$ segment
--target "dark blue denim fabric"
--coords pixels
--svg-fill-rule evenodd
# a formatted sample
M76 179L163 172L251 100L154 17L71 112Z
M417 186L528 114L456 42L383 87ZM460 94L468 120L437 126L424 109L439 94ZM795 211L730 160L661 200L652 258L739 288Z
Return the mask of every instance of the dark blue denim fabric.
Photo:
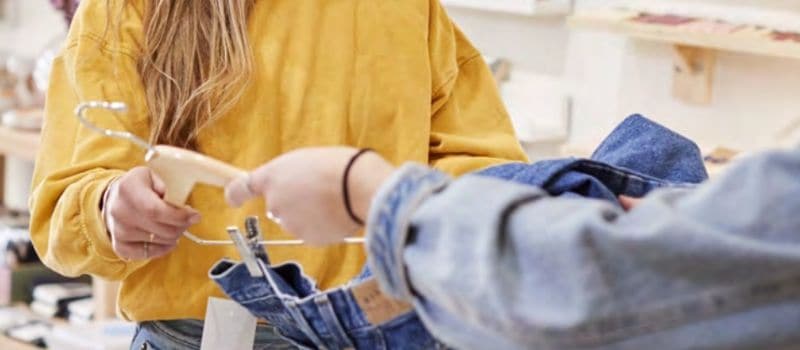
M382 324L370 324L348 285L323 292L319 291L298 265L293 262L270 267L268 262L261 257L258 262L265 277L251 277L245 265L225 260L220 261L210 270L210 276L230 298L243 306L256 316L266 320L286 338L299 347L305 349L434 349L446 347L432 337L412 309ZM369 276L367 271L362 277Z
M708 177L700 150L692 141L640 115L634 115L625 119L603 142L589 159L568 158L543 161L532 164L515 163L497 166L483 170L477 174L540 187L553 196L576 196L603 199L616 203L619 195L641 197L655 189L664 187L689 186L705 181Z

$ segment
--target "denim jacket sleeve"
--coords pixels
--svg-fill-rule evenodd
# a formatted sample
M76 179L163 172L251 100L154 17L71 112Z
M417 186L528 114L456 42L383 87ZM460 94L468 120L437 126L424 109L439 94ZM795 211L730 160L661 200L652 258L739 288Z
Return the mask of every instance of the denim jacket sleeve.
M800 151L773 151L744 160L716 179L693 190L671 189L655 191L628 213L609 203L591 199L550 197L539 189L477 176L467 176L453 182L440 173L409 164L396 173L375 198L368 224L368 247L372 269L387 294L411 301L427 326L438 338L458 348L550 348L613 349L660 345L666 348L720 348L745 345L759 346L800 340L796 323L800 310L800 187Z

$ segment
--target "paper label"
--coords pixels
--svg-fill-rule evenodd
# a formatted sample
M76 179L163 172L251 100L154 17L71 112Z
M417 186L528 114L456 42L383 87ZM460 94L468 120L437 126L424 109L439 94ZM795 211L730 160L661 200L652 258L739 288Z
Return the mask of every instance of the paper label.
M240 305L230 300L211 297L208 302L207 311L205 320L201 345L201 350L215 350L219 349L234 350L252 350L254 345L257 320L249 311Z
M379 325L411 311L413 307L408 303L390 298L380 291L377 281L374 279L370 279L365 282L351 288L354 297L364 313L368 321L374 325Z

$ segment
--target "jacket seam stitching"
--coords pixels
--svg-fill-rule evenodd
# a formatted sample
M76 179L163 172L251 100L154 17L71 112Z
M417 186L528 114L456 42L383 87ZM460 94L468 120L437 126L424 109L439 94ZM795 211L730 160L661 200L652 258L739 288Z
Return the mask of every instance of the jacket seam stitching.
M69 50L74 48L79 45L81 39L87 39L99 45L98 49L106 53L115 54L121 54L135 60L137 59L137 56L132 49L127 48L120 46L116 48L111 48L106 40L95 34L91 33L84 33L79 35L77 39L71 40L65 47L65 49Z
M439 94L442 90L454 80L456 79L463 66L471 62L482 55L479 52L469 57L458 63L457 67L453 73L442 83L438 87L434 89L432 95L435 96Z

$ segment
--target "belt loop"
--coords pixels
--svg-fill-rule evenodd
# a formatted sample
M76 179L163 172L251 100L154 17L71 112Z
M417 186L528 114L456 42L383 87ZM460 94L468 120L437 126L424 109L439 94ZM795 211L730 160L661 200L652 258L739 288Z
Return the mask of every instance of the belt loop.
M337 340L338 346L344 349L355 349L355 348L336 315L338 315L326 292L315 296L314 301L319 311L322 318L336 340Z

